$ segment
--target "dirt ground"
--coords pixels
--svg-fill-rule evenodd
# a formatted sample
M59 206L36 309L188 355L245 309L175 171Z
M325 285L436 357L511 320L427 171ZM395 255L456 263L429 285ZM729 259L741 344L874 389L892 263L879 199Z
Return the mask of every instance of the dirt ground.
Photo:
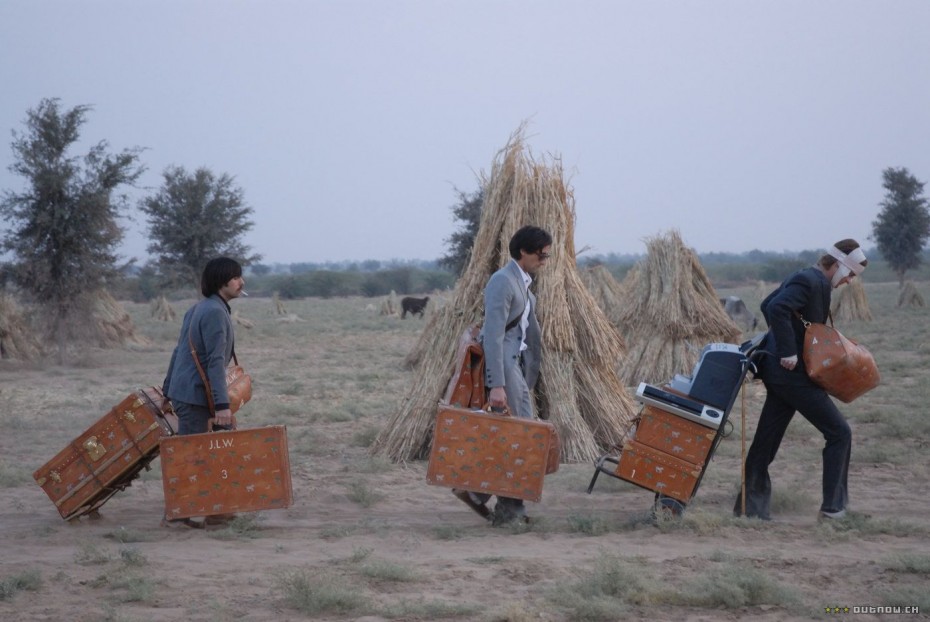
M856 518L843 525L817 523L821 442L810 425L793 423L773 472L779 503L773 523L733 518L730 511L739 485L739 409L733 410L734 432L721 445L683 519L652 521L650 492L601 474L592 494L585 492L594 469L591 464L567 464L547 478L542 502L528 506L535 521L525 528L491 528L444 489L425 484L425 462L396 465L369 456L359 433L376 429L402 396L405 372L396 363L412 346L422 323L377 317L360 301L297 308L308 324L274 322L270 301L249 300L240 308L259 326L238 332L237 353L256 378L255 398L243 411L242 426L283 423L289 428L294 506L253 516L235 529L183 532L158 527L164 501L158 464L102 507L100 518L65 523L30 474L134 387L159 383L178 327L146 321L144 305L128 305L152 344L119 351L90 350L68 366L3 364L0 371L0 578L8 587L0 602L0 619L13 621L178 620L568 620L585 619L716 620L749 617L763 621L852 617L856 620L927 618L930 611L925 605L916 616L869 613L871 606L916 606L927 601L930 517L926 437L906 439L903 450L883 449L877 412L892 394L883 393L853 421L855 449L870 457L852 462L849 490ZM360 600L342 607L305 603L298 596L319 586L322 592L353 594ZM761 397L758 386L748 391L749 438ZM9 589L25 572L41 578L32 587ZM354 339L338 328L350 314ZM375 403L352 398L368 386ZM622 595L622 584L641 586Z

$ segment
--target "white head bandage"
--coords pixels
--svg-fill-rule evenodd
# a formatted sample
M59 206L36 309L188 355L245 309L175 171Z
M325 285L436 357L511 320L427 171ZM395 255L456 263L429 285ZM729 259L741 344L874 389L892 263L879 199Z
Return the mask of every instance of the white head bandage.
M866 259L861 247L857 247L848 254L844 253L834 246L828 249L828 254L838 260L837 264L838 268L832 278L832 284L835 288L839 282L851 273L858 276L863 272L865 268L862 264Z

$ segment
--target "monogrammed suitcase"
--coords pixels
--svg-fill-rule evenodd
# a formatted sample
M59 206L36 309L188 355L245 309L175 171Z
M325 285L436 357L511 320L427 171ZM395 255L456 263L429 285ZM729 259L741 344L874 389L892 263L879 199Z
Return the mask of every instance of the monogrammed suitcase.
M136 390L122 401L33 474L36 481L53 502L64 519L71 520L96 510L117 492L129 486L134 478L158 455L160 439L174 434L177 429L177 418L170 410L168 402L157 387Z
M172 519L283 508L290 507L293 499L286 431L285 425L169 437L161 441L161 462L166 510L166 516Z
M437 414L432 447L427 472L427 482L434 485L536 501L541 499L544 475L557 469L559 460L559 443L555 428L547 422L475 411L440 404Z

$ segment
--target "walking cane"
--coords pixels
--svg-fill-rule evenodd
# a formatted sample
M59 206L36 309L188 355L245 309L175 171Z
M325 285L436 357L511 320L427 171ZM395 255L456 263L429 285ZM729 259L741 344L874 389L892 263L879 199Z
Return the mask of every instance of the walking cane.
M744 379L741 388L741 493L740 497L741 501L741 516L746 516L746 451L745 447L746 441L746 384Z

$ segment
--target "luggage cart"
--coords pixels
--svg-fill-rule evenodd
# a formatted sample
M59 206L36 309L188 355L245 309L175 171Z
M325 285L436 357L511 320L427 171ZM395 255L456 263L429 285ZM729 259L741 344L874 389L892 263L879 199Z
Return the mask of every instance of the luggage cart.
M766 333L762 333L740 345L716 343L705 346L691 376L678 375L667 385L660 388L642 382L637 391L637 400L643 403L636 432L625 444L618 455L609 451L595 461L595 471L586 492L591 493L599 475L603 473L655 492L654 511L680 516L699 488L707 467L723 437L729 435L725 432L729 416L748 371L756 371L754 360L759 353L757 349Z

